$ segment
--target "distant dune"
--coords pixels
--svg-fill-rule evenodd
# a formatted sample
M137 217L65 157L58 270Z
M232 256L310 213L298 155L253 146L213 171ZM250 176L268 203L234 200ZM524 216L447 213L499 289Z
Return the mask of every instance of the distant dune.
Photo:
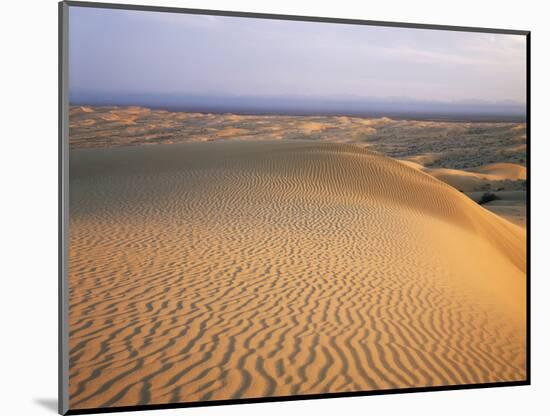
M475 169L475 171L486 175L487 178L495 180L527 180L527 169L523 166L511 163L494 163L496 164L491 164Z
M526 124L520 123L455 122L410 120L396 120L386 117L372 118L314 115L308 116L260 115L244 115L174 112L137 107L85 107L71 106L70 111L70 148L96 148L148 144L181 143L198 141L259 140L309 140L359 144L394 158L412 160L435 167L461 169L502 162L524 165L526 156L525 140L526 134Z
M486 210L465 195L424 172L355 145L306 141L222 142L72 150L70 157L70 404L72 409L335 392L525 380L526 231ZM492 168L482 174L503 175L501 169Z

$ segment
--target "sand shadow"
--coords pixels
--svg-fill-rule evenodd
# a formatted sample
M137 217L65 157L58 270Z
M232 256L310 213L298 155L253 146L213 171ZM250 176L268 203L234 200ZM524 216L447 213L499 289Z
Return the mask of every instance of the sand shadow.
M50 411L54 413L57 413L58 409L58 400L55 398L36 398L35 397L34 402L40 405Z

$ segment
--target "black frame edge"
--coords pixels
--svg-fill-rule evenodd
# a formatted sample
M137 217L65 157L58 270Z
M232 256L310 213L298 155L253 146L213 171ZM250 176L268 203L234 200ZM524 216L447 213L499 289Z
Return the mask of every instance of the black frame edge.
M67 277L68 251L68 185L67 181L68 175L68 107L69 103L68 86L68 3L59 1L58 6L58 413L64 416L69 410L69 381L68 377L69 371L68 340L68 281Z
M519 381L501 382L477 384L452 385L429 387L419 387L368 391L364 392L349 392L318 394L289 396L266 397L238 399L219 400L200 402L176 403L112 407L108 408L90 408L69 410L65 415L77 415L101 413L113 413L133 411L161 410L202 407L207 407L229 405L298 401L341 398L360 397L383 395L435 392L478 389L487 388L524 386L531 385L528 380Z
M201 9L173 7L159 6L151 6L128 4L107 3L67 0L63 2L69 6L80 7L125 10L144 11L174 13L196 14L217 16L238 17L298 21L318 22L344 24L348 24L405 28L458 31L518 35L527 35L530 31L524 30L474 27L420 23L410 23L368 20L345 18L334 18L315 16L292 15L234 11L223 10Z

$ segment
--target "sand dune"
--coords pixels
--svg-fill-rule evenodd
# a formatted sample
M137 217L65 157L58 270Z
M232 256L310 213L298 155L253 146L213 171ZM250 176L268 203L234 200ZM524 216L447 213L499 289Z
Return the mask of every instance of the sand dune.
M326 143L281 141L277 142L225 142L72 150L70 157L70 407L75 409L97 407L304 394L519 380L525 379L525 231L484 209L468 197L424 172L353 145Z
M511 163L495 163L476 168L470 170L487 175L485 176L494 180L526 180L527 176L527 169L523 166Z
M437 169L424 169L424 171L459 190L467 192L468 191L476 191L490 186L493 181L498 179L488 178L489 175L479 174L481 173L452 169L439 168Z
M487 191L497 198L493 201L484 204L484 208L515 224L525 227L527 218L526 199L526 187L527 171L524 166L510 163L495 163L465 170L438 168L427 168L415 161L407 160L399 160L405 165L411 168L428 174L466 194L475 201L479 202Z
M503 190L517 190L523 188L523 184L516 181L525 181L527 177L526 168L523 166L511 163L502 163L490 164L464 170L441 168L428 168L415 161L407 160L401 160L400 162L411 168L427 173L436 178L452 186L457 189L467 192L479 191L483 189L502 185ZM506 182L508 181L513 181L516 183Z

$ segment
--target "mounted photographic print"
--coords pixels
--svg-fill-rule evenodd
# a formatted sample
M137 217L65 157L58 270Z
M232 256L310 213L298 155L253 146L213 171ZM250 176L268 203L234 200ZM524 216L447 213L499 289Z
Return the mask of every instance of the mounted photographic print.
M529 384L529 32L216 11L68 2L60 2L60 414L72 414Z

